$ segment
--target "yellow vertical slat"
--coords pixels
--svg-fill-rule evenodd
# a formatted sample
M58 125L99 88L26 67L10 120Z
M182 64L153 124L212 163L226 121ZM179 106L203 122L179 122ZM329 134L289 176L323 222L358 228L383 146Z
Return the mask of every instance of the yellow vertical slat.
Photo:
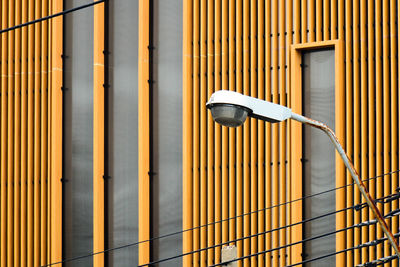
M307 38L308 34L307 30L310 28L307 28L308 24L308 22L307 1L301 1L301 38L301 42L303 43L307 42ZM295 13L300 12L297 8L298 11ZM297 0L296 2L298 2ZM311 9L311 6L310 7Z
M267 101L271 101L271 1L266 1L265 6L265 98ZM271 123L265 123L265 165L265 207L269 207L272 205L271 198L271 164ZM266 209L265 216L265 231L269 231L271 228L271 209ZM271 233L267 233L265 236L265 250L271 249ZM271 253L269 252L265 254L265 266L271 266Z
M291 95L290 93L291 83L289 67L290 65L290 47L293 42L293 35L296 41L300 36L300 30L297 30L297 20L300 19L298 14L293 14L293 2L288 0L286 10L287 26L287 30L288 34L285 43L285 80L287 80L287 85L285 105L286 106L290 107L290 99ZM289 121L285 126L286 128L285 133L285 139L286 149L283 151L285 160L285 175L287 176L286 197L285 202L290 201L291 199L291 193L292 179L290 171L291 166L290 157L291 146L290 141L290 132ZM286 248L285 265L290 264L291 252L291 247ZM291 238L291 231L285 230L286 236L286 243L290 242ZM291 214L291 204L285 206L285 215ZM287 225L291 224L291 217L286 215L286 223ZM293 20L296 22L293 28Z
M28 195L27 200L28 204L27 221L28 219L27 253L28 267L34 266L34 155L33 157L34 149L34 80L34 50L35 46L34 39L35 41L34 32L35 25L29 25L28 28L28 109L27 113L28 125L28 144L27 167ZM35 15L34 0L29 0L28 21L33 20Z
M309 14L307 7L307 1L301 1L300 0L296 1L296 3L299 2L298 6L299 5L301 5L301 11L298 12L301 12L301 42L306 43L307 41L308 32L306 31L310 28L306 27L309 26L308 21L308 15L306 14ZM311 6L310 7L311 9Z
M194 7L194 33L193 37L194 51L193 90L194 90L193 109L193 136L194 140L193 163L193 168L194 172L193 177L193 190L194 194L193 199L193 227L198 227L200 224L200 179L199 175L200 165L200 153L199 149L200 143L200 108L199 104L200 98L200 33L200 27L198 27L200 21L199 17L200 13L200 0L194 0ZM196 228L193 232L193 250L198 250L200 247L200 230ZM199 253L195 253L193 256L193 266L199 266Z
M1 240L0 265L1 267L5 267L7 263L7 69L7 60L8 52L7 54L8 46L8 34L2 34L2 66L1 70L2 74L1 81L1 94L2 98L1 105L1 172L1 226L2 224L0 236ZM4 29L8 27L8 1L2 1L2 28Z
M207 225L207 113L205 107L207 99L207 39L207 0L201 0L200 3L200 225ZM207 245L207 227L202 227L200 230L200 244L201 248L205 248ZM207 251L202 251L200 254L200 266L207 266Z
M361 19L360 20L360 39L361 53L360 57L361 65L361 177L368 177L368 160L367 156L368 150L367 143L368 145L368 131L367 127L368 111L368 90L367 86L368 84L367 61L367 33L366 29L367 17L367 9L365 1L361 1L360 4L361 5L360 12ZM361 242L364 243L368 241L368 229L363 227L361 235ZM364 248L360 251L362 252L361 262L368 262L367 252L368 248ZM365 222L368 218L368 210L365 209L361 211L362 216L361 220Z
M302 125L299 123L291 122L291 142L292 146L291 159L291 175L293 178L292 182L291 195L293 200L299 199L303 196L302 165L301 161L302 155ZM292 48L291 51L291 78L292 82L291 95L291 107L294 113L302 114L302 88L301 82L302 78L301 63L301 54ZM292 224L302 222L302 209L303 205L301 200L292 203L291 212L292 210L291 219ZM302 261L302 244L293 245L291 249L291 263L294 264ZM291 243L300 242L303 238L302 230L303 226L299 224L290 228L291 232Z
M300 40L306 40L307 33L306 10L304 15L300 13L300 1L298 0L294 2L294 25L293 27L295 32L294 42L288 42L289 44L294 43L296 44L300 43ZM288 153L287 158L289 162L288 167L290 171L288 171L288 175L290 184L288 186L288 201L294 200L293 195L293 185L295 182L296 177L293 176L292 169L292 134L291 120L288 123L288 132L289 130L288 139ZM290 46L287 47L288 53L288 58L289 62L288 67L288 82L289 80L288 89L288 96L287 103L290 108L292 105L292 93L293 95L292 85L295 81L292 80L290 71L291 71L290 66L293 64L291 58L291 51ZM292 218L293 210L293 205L289 203L288 220L288 224L293 224ZM291 245L288 249L288 264L293 264L292 247ZM288 238L289 242L293 241L292 233L293 233L292 229L289 229L288 234ZM300 32L300 24L303 29L303 25L300 23L305 23L304 27L305 29L304 33L302 28ZM300 16L305 16L301 18Z
M28 68L27 69L28 55L27 50L28 46L27 33L28 27L24 27L20 30L22 31L21 42L22 51L21 52L21 86L21 215L20 219L21 225L21 254L20 261L21 267L27 267L27 228L28 224L27 217L27 148L27 93L28 78L27 74ZM27 22L28 16L28 0L22 0L22 23Z
M52 37L53 37L51 29L52 29L52 19L48 23L47 32L48 30L48 55L47 53L48 61L48 80L47 84L48 88L48 95L47 99L48 103L48 116L47 133L48 137L47 146L47 177L48 175L47 184L47 226L48 224L47 231L47 262L51 262L51 218L51 186L52 182L50 178L51 176L51 162L52 158L51 153L51 112L52 108L51 101L52 93L51 89L52 85ZM48 13L52 15L52 9L53 3L50 1L48 5Z
M352 113L353 105L353 88L352 84L353 80L352 73L352 32L351 27L352 23L351 18L351 8L352 4L351 1L347 1L346 4L346 49L346 150L349 155L353 155L353 111ZM348 207L353 206L353 186L348 186L346 192L346 206ZM353 229L351 229L346 231L346 247L353 247ZM346 227L353 225L353 210L349 209L346 213ZM353 251L346 252L346 266L353 266ZM349 172L346 172L346 184L350 184L354 182ZM334 34L330 36L334 39ZM333 11L331 14L336 15ZM331 29L332 31L333 24Z
M104 168L104 153L105 149L104 144L104 140L105 130L104 126L105 122L105 113L104 109L105 105L105 90L104 86L105 80L104 52L105 47L104 46L105 38L104 34L105 18L105 4L103 3L94 7L94 24L93 75L94 86L93 91L94 104L93 119L93 204L93 252L104 251L105 230L104 199ZM94 266L104 266L104 254L100 253L93 257L93 262Z
M207 224L211 224L207 228L207 246L211 246L214 245L214 224L213 226L214 218L214 173L213 169L215 168L214 163L214 123L211 114L206 111L207 117L207 155L206 169L207 175ZM206 57L207 61L206 64L207 80L205 84L207 88L205 93L206 101L210 98L214 90L214 79L215 75L212 75L214 71L214 5L213 0L207 0L207 23L206 21L207 28ZM207 264L209 265L214 263L214 249L209 249L207 252ZM205 110L205 102L202 102L201 108Z
M229 131L229 217L231 218L235 216L236 208L236 198L235 167L236 150L235 147L236 129L230 128ZM235 81L236 77L235 72L236 68L235 59L235 20L236 16L235 9L235 1L229 1L229 51L229 90L234 91L236 90ZM231 219L229 225L229 240L234 240L236 237L236 220ZM231 243L232 246L235 243Z
M250 211L252 212L250 222L250 235L257 235L257 216L258 218L257 209L257 165L257 149L258 151L257 142L257 126L258 122L257 119L252 118L250 121L250 137L251 141L250 148L250 178ZM254 97L258 97L257 92L257 4L257 0L251 0L250 3L250 13L250 83L250 95ZM257 237L252 237L250 245L250 253L254 255L257 251ZM251 257L248 266L257 266L257 257Z
M7 191L7 266L11 267L14 266L14 241L14 177L14 107L14 61L15 49L14 45L15 35L14 31L8 31L8 63L7 61L8 68L8 87L7 91L8 97L8 110L7 143L7 184L8 182ZM8 9L9 14L8 17L8 26L11 27L15 25L15 13L14 15L15 3L13 0L9 0Z
M330 39L332 40L337 39L338 33L337 25L338 19L337 4L337 0L331 0L331 8L330 17L331 21L330 30ZM347 4L350 4L351 7L351 1L347 1L346 4L346 19L348 20L352 17L348 17L347 14L351 15L350 14L351 10L347 10L348 8ZM346 30L349 29L346 25ZM351 24L352 23L348 24L351 25ZM347 37L346 40L348 39Z
M345 143L345 129L346 125L345 120L345 90L342 91L345 85L345 71L344 66L345 56L344 52L345 46L344 42L345 38L344 32L345 24L345 8L343 0L339 0L338 7L338 24L339 32L338 30L339 45L335 51L336 58L335 63L335 87L340 89L335 91L335 97L335 130L340 142L343 144ZM342 159L336 154L336 187L342 187L346 184L345 169ZM346 189L341 189L336 191L336 210L340 210L346 207ZM346 232L341 232L336 235L336 250L339 251L346 249ZM344 212L341 212L336 215L336 229L338 230L346 227L346 217ZM336 256L336 264L340 266L345 266L346 262L346 254L341 253Z
M374 158L375 150L375 87L374 66L373 58L374 56L374 30L373 26L374 8L374 0L369 0L368 3L368 50L368 73L367 71L368 79L368 145L368 177L372 177L375 176L375 156ZM369 186L368 191L374 199L376 196L376 191L375 180L373 179L369 181ZM373 225L369 227L369 240L375 240L376 227ZM369 253L369 260L373 260L376 258L375 253L375 248L370 246ZM369 216L370 219L374 218L371 212Z
M41 90L41 108L40 112L41 120L41 157L40 155L41 167L40 183L41 191L41 220L40 231L41 235L40 239L41 253L41 265L45 265L47 260L47 141L48 137L47 132L47 116L48 108L47 106L48 102L47 98L48 92L47 84L48 72L47 66L48 40L48 33L47 29L48 25L48 21L46 20L40 23L42 27L41 38ZM48 15L48 0L42 0L42 12L41 16L43 17Z
M265 153L265 124L262 120L258 120L257 147L258 145L257 164L258 168L257 172L258 180L257 193L258 197L257 202L258 204L256 209L259 210L257 224L257 232L260 233L265 231L265 210L264 212L265 204L265 177L264 173ZM265 40L264 33L264 23L265 18L264 13L264 1L258 0L257 5L257 17L258 21L257 28L257 43L258 47L257 52L258 57L257 60L257 96L261 99L265 99L265 92L266 88L264 83L265 71L270 71L265 69L264 60L264 44ZM257 247L257 251L265 251L265 242L264 235L260 235L258 238ZM257 258L259 267L265 266L264 259L264 255L261 255Z
M243 15L240 9L240 14L237 18L237 28L244 27L243 36L240 31L237 31L237 64L236 68L242 70L237 75L237 91L242 92L246 95L251 95L251 73L250 64L251 60L250 56L251 46L251 9L252 7L250 1L243 1ZM252 175L251 171L250 160L252 158L251 143L251 129L250 120L246 120L245 125L237 130L237 139L240 143L244 142L244 155L243 162L244 174L243 176L238 172L239 177L237 177L237 193L238 197L237 201L238 205L243 205L242 213L248 214L251 210L251 185ZM242 236L250 236L251 232L251 224L252 216L244 216L244 222ZM244 241L243 250L239 253L242 255L249 255L251 247L251 239L247 238ZM246 259L242 262L239 262L238 266L249 266L252 259ZM238 145L238 157L240 162L241 154L239 157L239 153L242 147ZM244 140L241 139L242 131L244 132ZM242 62L241 55L243 49L243 60ZM238 228L242 227L239 222L238 220ZM237 5L240 5L240 1L237 1ZM243 47L241 41L243 39ZM243 72L243 80L241 74ZM242 86L242 80L243 82L243 89Z
M192 42L193 38L192 34L193 32L193 0L183 2L183 6L183 53L183 67L184 71L182 96L184 101L183 106L183 133L184 139L182 152L184 156L183 159L183 198L183 230L191 229L193 226L192 220L193 216L192 207L193 200L192 179L192 161L193 157L192 150L192 102L193 88L192 84L193 48ZM183 254L192 251L192 246L193 238L192 231L183 232ZM192 265L192 255L183 257L183 266L188 266Z
M61 17L59 17L52 20L52 55L51 59L52 63L51 91L51 101L52 105L51 114L51 173L50 177L51 181L50 195L51 211L50 209L51 219L51 227L50 234L51 238L50 259L51 262L57 262L61 260L62 254L62 186L60 178L62 175L62 115L63 117L62 108L63 107L62 100L62 60L61 56L63 51L63 21ZM52 0L52 14L62 11L63 7L63 0ZM55 267L60 267L60 265L55 265Z
M330 39L330 35L329 31L331 30L332 33L332 28L330 28L330 1L332 0L324 0L323 7L323 40L328 40Z
M390 78L390 30L389 24L390 20L389 7L389 0L383 0L382 5L383 13L382 17L383 33L383 107L383 132L379 133L383 139L383 173L387 173L390 172L390 144L391 140L390 127L390 99L391 95ZM389 196L396 188L391 187L391 179L388 177L384 177L383 182L384 187L382 196ZM386 241L384 256L388 256L392 255L392 250L390 244ZM387 215L391 210L390 204L385 204L383 213ZM377 238L382 237L383 235L381 230L379 228ZM377 155L382 161L381 151ZM381 185L380 183L383 179L377 179L377 183ZM387 220L386 223L390 224L391 220ZM381 23L378 19L375 23ZM380 175L382 173L376 173L376 175ZM381 197L378 194L377 197Z
M364 174L360 172L361 168L361 138L360 134L361 130L360 125L361 127L360 118L361 118L360 109L361 104L360 101L360 47L361 40L360 37L360 29L357 27L353 27L353 93L354 105L353 110L354 126L354 164L355 168L361 175L364 179ZM358 1L354 1L352 10L353 12L353 25L357 25L360 21L360 6ZM361 240L361 229L355 228L354 231L354 245L360 244ZM361 257L360 250L354 250L354 260L353 264L355 265L361 263ZM358 189L354 189L354 205L360 204L361 199L360 197L360 193ZM355 211L354 214L354 223L356 224L361 222L361 216L360 212Z
M222 220L226 220L229 215L229 189L228 178L229 172L228 166L229 162L228 157L228 132L229 132L227 127L222 127ZM229 90L229 61L228 38L229 34L228 27L229 16L228 9L228 0L223 0L222 3L222 89ZM222 242L227 242L229 237L228 229L230 225L227 220L222 223Z
M279 103L279 95L278 79L279 75L278 70L278 63L279 57L277 52L279 48L278 37L278 29L279 25L278 18L278 0L274 0L272 7L272 49L273 53L272 58L273 61L272 66L272 86L273 96L272 101L275 103ZM279 125L276 124L272 126L273 135L271 140L273 140L272 151L273 154L272 159L272 203L273 207L279 203L279 168L278 164L279 158L279 144L278 140L279 132ZM279 227L279 208L274 208L272 211L272 228L275 229ZM279 231L274 231L272 234L272 248L277 248L279 245ZM272 251L272 266L279 266L279 250Z
M302 15L300 9L301 7L300 0L295 0L292 5L291 1L288 6L288 15L286 16L290 16L291 13L293 17L291 20L293 22L288 24L290 28L291 26L294 33L294 36L292 42L288 42L288 44L290 44L287 48L288 59L290 59L290 46L293 42L294 43L296 44L300 42L302 33L302 24L301 26Z
M236 0L236 5L236 87L236 91L242 93L249 95L249 74L248 70L249 66L249 11L249 1ZM236 214L241 215L250 211L250 202L249 187L250 183L249 172L250 157L249 150L249 123L246 119L244 126L236 128ZM241 238L250 234L250 216L245 216L236 218L236 238ZM244 255L248 255L250 251L250 239L247 238L243 241L236 242L237 250L237 256L240 257ZM248 265L249 260L247 259L244 261L238 261L237 266Z
M21 197L21 136L21 67L21 29L15 29L15 65L14 74L15 80L13 81L15 89L14 108L14 138L15 142L14 151L14 222L14 262L15 267L21 265L20 257L22 253L20 246L21 228L22 223L20 219L21 203L20 199ZM15 24L17 25L21 23L21 1L16 0L15 3Z
M8 144L7 159L7 185L8 183L7 190L7 266L14 266L14 236L15 232L14 221L14 211L15 207L14 198L15 185L14 162L14 86L14 79L15 75L14 64L15 46L14 48L15 32L10 30L8 41L8 47L13 49L9 49L7 62L8 68L8 88L7 92L8 96L8 135L7 140ZM9 26L14 26L15 20L15 16L14 12L15 6L14 2L9 2Z
M150 21L150 7L148 1L141 0L139 3L139 61L138 65L139 71L139 81L138 108L139 112L138 121L138 125L139 131L138 136L139 150L138 148L139 162L138 161L139 169L138 175L139 183L138 188L139 190L139 241L149 240L150 236L150 182L149 178L150 164L150 138L150 123L149 106L150 100L149 89L149 45L150 31L149 27ZM148 241L139 245L139 264L144 264L150 261L150 245Z
M40 211L41 194L40 177L41 173L40 166L41 161L40 157L41 149L41 131L40 127L41 123L40 111L41 105L41 34L41 24L36 22L35 27L34 71L34 178L34 247L34 265L36 266L40 265L40 253L41 249L40 236L41 224L40 217L41 209ZM35 1L35 19L39 19L41 16L41 1Z
M279 50L276 50L275 53L279 53L279 103L284 106L286 106L286 68L285 35L286 37L285 12L286 7L285 4L286 0L280 0L279 11L280 11L279 18ZM276 140L279 145L279 203L285 203L286 201L286 154L286 126L287 122L283 122L279 123L279 139ZM286 219L286 205L281 205L279 209L279 227L283 227L287 224ZM279 231L279 246L284 246L286 243L286 229ZM280 266L286 266L286 248L280 250L279 254L280 260Z
M382 21L382 1L375 1L375 22L379 22L375 24L375 42L376 46L375 59L376 90L376 164L376 175L382 175L383 168L382 161L382 127L382 82L382 27L380 22ZM383 195L382 179L376 179L376 198L381 198ZM376 257L380 258L383 256L382 251L382 244L377 244ZM377 238L382 238L382 231L380 227L377 227ZM379 210L382 210L383 206L381 203L378 203Z
M221 154L222 156L221 147L221 125L215 123L215 145L214 143L215 157L214 163L215 169L215 190L214 195L215 221L217 222L222 220L221 212L221 205L222 207L221 198L222 189L221 176ZM214 71L215 75L214 86L215 91L221 90L221 62L222 58L221 51L222 42L221 37L221 1L215 1L214 6L214 29L215 50L214 54L215 59L214 64L215 68ZM221 244L221 223L217 223L215 226L214 244ZM220 263L221 253L221 248L216 248L214 255L215 259L215 263Z
M345 69L344 65L345 51L344 52L345 47L344 42L340 41L335 46L335 129L338 140L341 144L345 143L346 126L345 119ZM336 210L343 210L346 206L346 197L345 195L346 191L344 187L346 183L346 168L341 157L336 153L335 161L336 169L336 188L342 188L336 191ZM336 244L337 251L343 251L346 247L346 232L341 232L336 235L337 239ZM342 212L336 215L336 226L337 230L346 228L346 222L345 213ZM345 266L346 262L346 255L343 253L339 253L336 258L336 264L339 266ZM339 25L344 28L344 20L340 20Z
M398 83L397 78L398 74L397 61L398 52L397 50L398 48L396 44L397 40L396 15L396 7L397 1L391 0L390 3L390 47L391 51L390 64L391 69L390 71L391 87L390 91L391 95L391 142L391 171L395 171L398 170L398 155L394 152L398 150L397 144L398 140L398 87L397 89ZM399 186L398 177L398 173L393 173L391 179L392 183L391 185L392 193ZM398 217L395 217L392 221L392 233L397 233L399 224L398 221ZM398 200L391 203L391 210L395 210L398 209ZM399 265L398 258L393 263L394 267ZM392 250L393 254L395 252Z
M323 39L323 10L322 3L323 5L323 0L315 0L316 2L315 16L316 20L316 25L315 29L316 33L316 41L322 41Z
M344 41L345 37L345 0L338 0L338 15L337 13L338 19L338 38L339 40Z
M316 20L315 22L316 14L315 1L320 1L318 0L310 0L309 3L308 17L309 21L309 25L308 29L309 33L309 42L313 42L316 41ZM303 12L306 12L306 9L305 11L303 7ZM305 2L307 1L302 1Z

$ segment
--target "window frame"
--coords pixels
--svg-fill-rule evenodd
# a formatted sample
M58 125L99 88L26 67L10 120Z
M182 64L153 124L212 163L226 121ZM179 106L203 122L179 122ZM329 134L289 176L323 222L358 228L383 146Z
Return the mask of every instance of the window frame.
M302 82L302 53L305 51L326 49L329 48L334 50L335 56L335 128L336 134L341 144L345 147L345 133L346 127L345 114L346 110L345 93L344 41L332 40L330 41L323 41L291 45L290 50L290 80L291 86L289 90L289 101L292 111L302 115L302 97L303 93ZM296 121L290 120L289 125L290 144L289 155L291 164L290 169L291 189L291 194L290 201L303 198L302 183L303 185L303 166L302 162L303 148L303 141L302 124ZM336 171L336 187L343 187L346 183L346 172L344 163L336 151L335 159ZM291 204L290 213L291 225L303 221L303 216L302 211L304 203L300 200ZM290 228L290 242L293 243L303 240L303 227L301 223ZM346 188L336 190L336 211L345 208L346 204ZM291 246L291 263L302 262L302 244ZM336 252L345 249L346 245L346 232L336 233ZM346 228L346 218L345 213L336 213L336 230ZM346 258L344 253L336 255L336 262L337 266L344 266Z

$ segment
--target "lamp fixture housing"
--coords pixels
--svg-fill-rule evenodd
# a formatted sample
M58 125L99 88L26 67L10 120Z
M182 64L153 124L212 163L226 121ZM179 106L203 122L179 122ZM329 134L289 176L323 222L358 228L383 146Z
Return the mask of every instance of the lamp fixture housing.
M211 110L214 121L228 127L237 127L243 124L248 116L273 123L280 122L291 118L292 113L290 108L241 94L237 92L224 90L220 90L213 93L206 105L207 108Z

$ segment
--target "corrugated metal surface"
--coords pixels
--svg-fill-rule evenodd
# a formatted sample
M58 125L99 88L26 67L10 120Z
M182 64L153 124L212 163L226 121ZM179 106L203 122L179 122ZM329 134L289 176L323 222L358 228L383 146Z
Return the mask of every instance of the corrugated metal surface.
M184 116L184 133L192 135L184 140L184 153L191 153L189 158L184 154L184 198L192 202L184 207L185 227L203 225L211 220L225 219L295 199L293 188L296 184L296 176L289 171L298 163L290 161L292 131L290 127L248 120L240 129L229 129L210 123L210 113L205 110L205 102L211 91L222 89L238 91L286 105L292 103L290 70L292 59L288 57L291 43L303 43L339 39L344 46L339 79L345 85L345 98L338 106L346 118L339 130L345 133L344 145L363 179L397 170L398 166L398 66L398 1L345 1L339 0L295 1L209 1L191 0L184 10L184 37L186 41L184 62L188 67L184 69L184 102L185 110L191 109L191 116ZM294 217L285 217L299 204L274 209L230 220L214 227L202 228L184 236L184 245L193 250L293 223ZM268 235L236 242L239 257L289 243L291 231L280 230ZM392 254L388 243L378 246L339 254L335 263L339 266L350 266ZM352 230L336 235L336 251L383 236L378 226ZM291 257L291 253L299 253L299 247L292 247L258 257L258 265L282 266L300 259L295 256ZM394 174L368 181L369 190L374 197L380 197L393 192L398 187L398 175ZM360 211L349 211L336 215L337 229L372 218L367 209ZM351 186L344 190L339 190L336 195L337 209L363 202L359 192ZM220 261L217 248L187 258L196 266L204 266ZM379 205L384 213L399 206L395 201L391 204ZM240 266L256 265L256 260L241 261ZM336 181L336 185L353 182L348 174L345 180ZM391 227L395 233L398 229L398 221L395 217Z
M56 19L52 21L46 21L2 34L1 78L1 166L0 219L1 223L0 242L0 266L37 266L61 259L61 175L61 119L62 97L61 90L62 82L61 69L62 35L57 33L62 30L62 20ZM57 0L51 1L46 0L38 1L19 0L17 1L2 1L1 11L2 15L1 29L3 29L58 12L62 9L62 1Z

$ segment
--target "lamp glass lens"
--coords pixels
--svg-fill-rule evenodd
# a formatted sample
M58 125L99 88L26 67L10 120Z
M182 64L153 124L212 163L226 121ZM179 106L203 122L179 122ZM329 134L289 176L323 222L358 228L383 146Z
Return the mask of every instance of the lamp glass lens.
M211 111L214 121L225 126L230 127L237 127L243 124L246 119L248 115L248 110L242 107L231 105L216 105L212 107L211 106Z

